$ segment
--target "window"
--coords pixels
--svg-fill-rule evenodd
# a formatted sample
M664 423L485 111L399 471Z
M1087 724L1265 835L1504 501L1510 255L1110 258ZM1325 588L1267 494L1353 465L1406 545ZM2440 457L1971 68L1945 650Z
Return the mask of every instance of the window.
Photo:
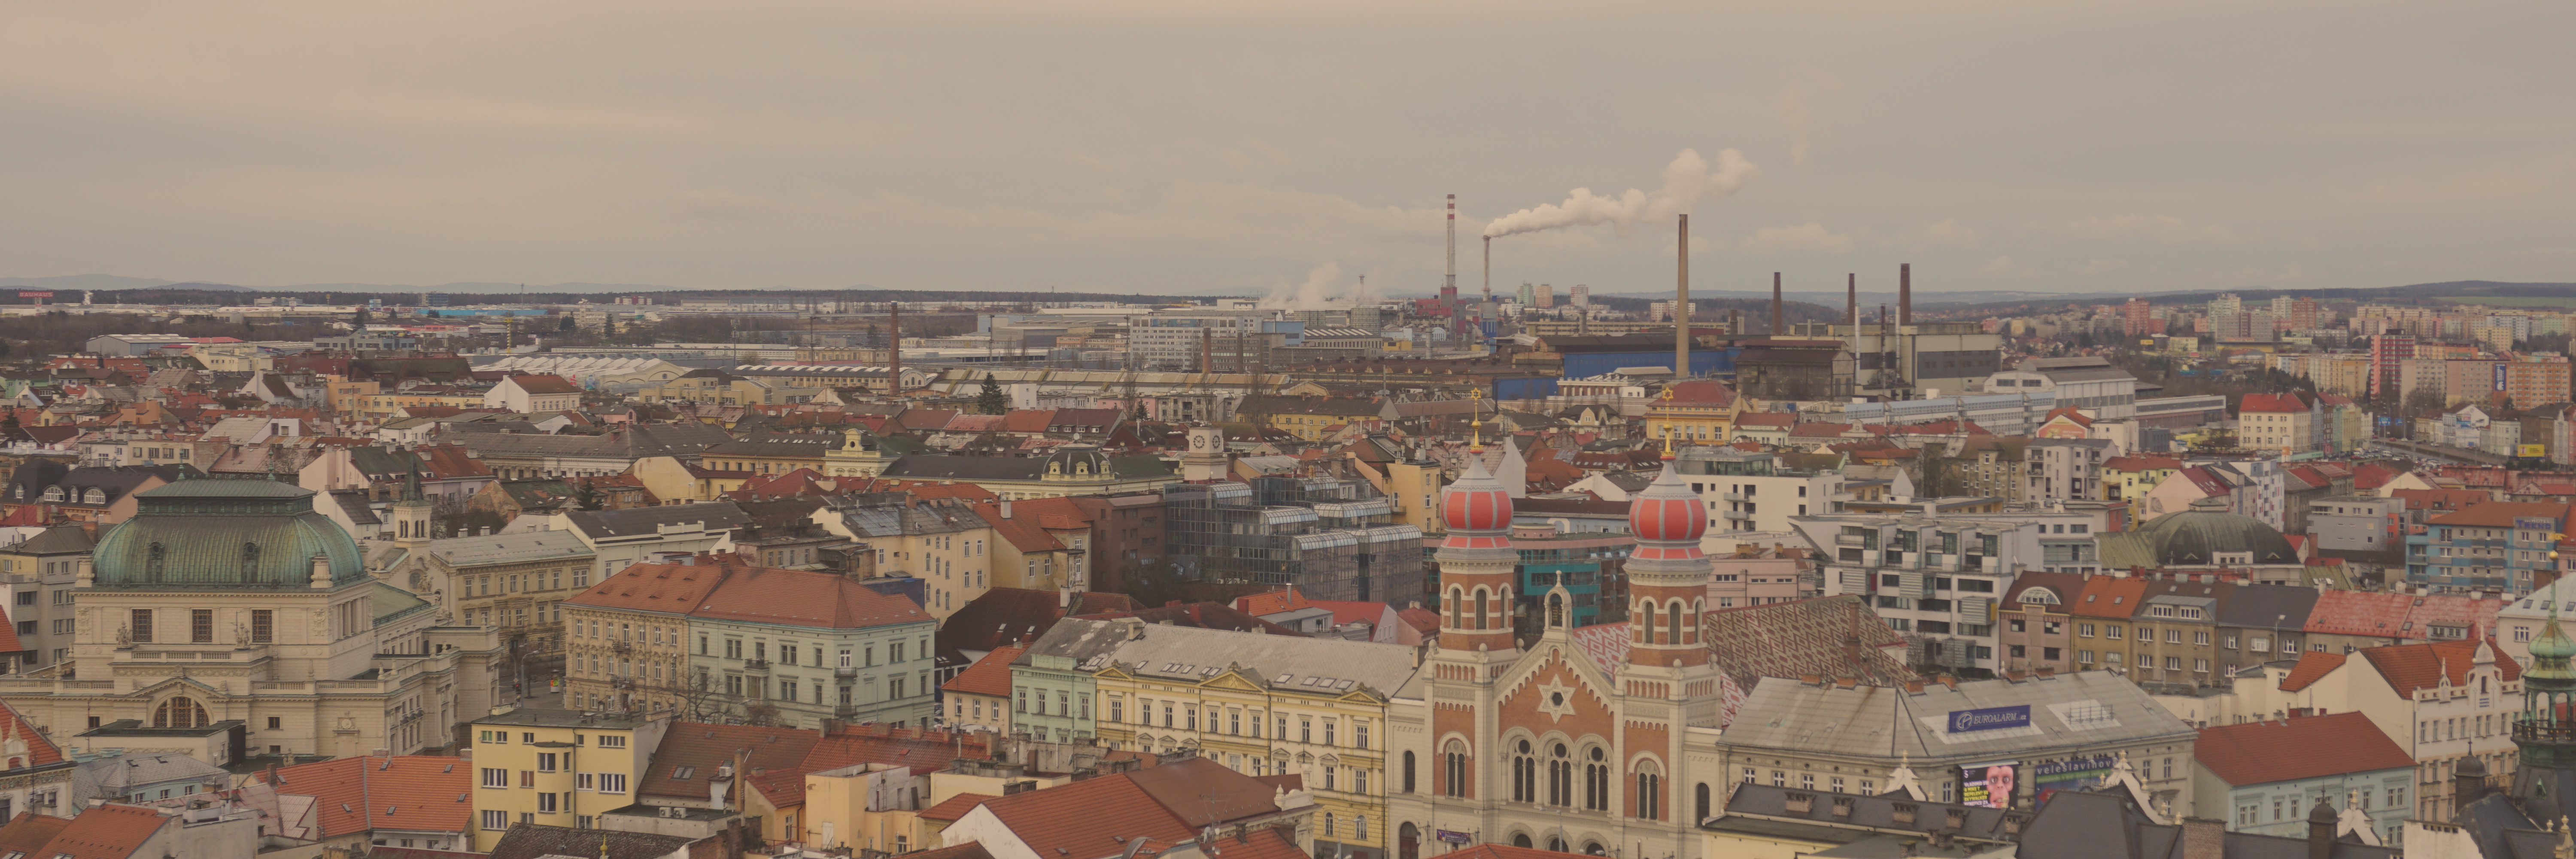
M485 788L508 788L508 770L499 768L481 768L481 786Z
M482 829L494 831L506 830L509 825L507 812L499 810L485 810L480 813L480 825Z
M136 643L153 643L152 609L133 609L130 613L130 640Z
M1355 747L1364 750L1369 748L1369 726L1364 722L1354 722L1354 741Z
M598 792L605 793L616 793L621 794L626 792L627 775L618 773L598 773L597 778Z
M623 735L598 735L596 745L600 748L625 748L627 744L627 737Z
M250 635L252 643L272 643L274 634L273 610L256 609L251 611Z
M272 730L282 730L282 718L273 716L267 718L267 729Z
M191 614L191 643L210 643L214 641L213 609L192 609Z

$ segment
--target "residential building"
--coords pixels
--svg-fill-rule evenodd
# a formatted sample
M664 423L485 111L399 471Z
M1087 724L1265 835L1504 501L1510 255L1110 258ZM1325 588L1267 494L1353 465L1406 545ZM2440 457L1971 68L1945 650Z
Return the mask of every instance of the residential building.
M567 531L539 531L430 539L426 536L397 540L370 560L377 576L437 602L440 614L458 624L499 627L514 656L560 653L563 618L560 603L589 587L597 567L595 551Z
M1311 599L1398 603L1424 593L1423 537L1413 525L1397 523L1393 502L1364 483L1335 477L1257 476L1249 481L1173 485L1163 492L1167 556L1201 580L1296 588Z
M2195 747L2194 784L2198 817L2226 820L2228 831L2292 837L2306 834L2309 817L2303 810L2320 798L2341 799L2368 816L2371 829L2390 844L2400 837L2404 822L2415 813L2410 800L2415 762L2362 712L2350 711L2321 715L2296 716L2201 728Z
M282 819L288 809L306 807L308 819L277 821L279 831L267 834L330 848L362 850L375 846L461 853L473 840L474 805L468 801L424 802L419 798L465 796L475 790L474 760L452 756L398 756L362 755L272 768L250 773L249 783L266 785L285 801L279 804Z
M2320 551L2353 551L2384 552L2401 550L2405 501L2400 498L2387 498L2374 495L2334 495L2311 501L2308 506L2307 531L2317 542Z
M315 492L276 481L194 479L138 493L135 517L103 531L90 560L75 566L71 613L101 622L74 624L69 671L22 677L0 692L0 701L88 747L186 747L216 765L228 764L234 750L350 756L387 748L398 754L447 743L444 727L492 706L499 639L491 628L442 624L433 604L369 576L356 541L313 509ZM245 686L217 694L199 679L218 669ZM254 739L216 743L238 728Z
M1748 408L1748 404L1726 383L1712 379L1674 382L1652 401L1642 424L1645 437L1677 443L1721 444L1732 440L1732 428L1735 416Z
M2407 529L2405 545L2408 580L2414 584L2452 591L2501 591L2505 593L2525 593L2541 583L2538 575L2557 570L2557 535L2567 531L2571 506L2563 503L2491 501L2428 518L2423 526Z
M1818 549L1825 593L1868 596L1891 627L1908 638L1910 665L1996 670L1997 604L2020 570L2083 572L2088 565L2092 529L2080 514L1941 514L1937 501L1922 501L1900 514L1850 514L1798 518L1794 523L1808 544Z
M20 673L71 660L77 621L73 596L77 568L88 560L94 543L85 527L67 524L49 527L0 548L0 579L5 579L9 596L6 613L20 653L8 673Z
M1784 534L1791 531L1794 517L1840 512L1843 477L1839 471L1822 469L1796 469L1782 466L1776 454L1744 451L1711 445L1685 448L1675 464L1685 482L1704 500L1711 532Z
M2109 457L2101 466L2101 498L2108 501L2143 500L2148 492L2182 467L2181 461L2169 457L2147 454Z
M2238 440L2239 446L2288 456L2318 451L2323 448L2320 402L2305 394L2292 392L2275 394L2246 394L2240 402Z
M1376 422L1389 406L1382 398L1305 396L1255 396L1246 398L1236 411L1244 420L1280 430L1309 441L1322 440L1329 431L1349 424Z
M978 844L989 857L1119 856L1141 844L1167 844L1161 855L1174 859L1212 859L1219 852L1245 859L1304 859L1311 856L1348 856L1357 859L1387 859L1383 851L1344 851L1339 845L1357 838L1346 831L1336 836L1323 834L1344 821L1325 817L1310 788L1296 788L1226 770L1202 756L1153 767L1091 778L1041 790L1028 790L982 800L939 833L944 845L952 848ZM932 859L971 859L968 855L935 851L919 854Z
M481 405L488 408L501 408L518 414L549 414L577 409L580 405L582 388L568 380L556 375L518 374L504 377L483 393Z
M1196 749L1200 758L1252 776L1299 775L1334 835L1320 836L1321 849L1387 859L1394 844L1387 803L1397 741L1389 725L1389 696L1416 679L1413 647L1322 638L1297 638L1174 626L1065 619L1029 650L1033 653L1063 657L1092 676L1097 700L1089 703L1099 737L1113 748L1152 752ZM1031 715L1062 714L1069 701L1031 698ZM1014 670L1014 719L1022 688Z
M2068 605L2081 595L2088 579L2080 574L2026 571L2015 578L1999 607L2003 625L1998 634L2001 672L2076 671L2074 627Z
M2040 438L2032 441L2024 453L2029 469L2028 483L2019 497L2025 503L2061 510L2068 501L2104 501L2104 463L2122 454L2122 448L2112 440L2085 438Z
M740 439L710 446L700 454L700 466L714 470L747 472L758 475L782 475L804 468L823 473L828 454L847 443L843 433L751 433Z
M70 819L32 812L21 815L0 828L0 844L6 844L9 852L33 856L85 859L157 859L180 856L252 856L262 846L261 815L249 808L216 806L187 813L167 813L179 810L139 805L105 804L80 808Z
M1029 647L1015 645L999 648L988 653L955 677L940 686L941 721L952 728L981 729L1004 735L1030 732L1032 728L1014 725L1012 713L1030 714L1030 684L1018 683L1013 664ZM1041 686L1035 692L1037 713L1044 714L1049 706L1048 694L1051 690L1062 697L1056 708L1069 717L1073 705L1071 689L1048 689ZM1090 700L1086 699L1084 703L1084 721L1088 721ZM1019 702L1015 710L1012 705L1015 696Z
M614 510L575 510L562 515L556 527L569 533L592 551L596 563L590 580L604 580L607 576L632 564L649 562L666 557L682 557L703 553L729 551L732 532L750 524L750 519L740 506L728 500Z
M805 727L821 725L826 719L926 727L936 714L932 679L934 619L913 598L877 589L857 579L824 572L747 566L725 569L707 595L688 611L692 689L711 689L705 698L731 707L757 723Z
M670 714L626 715L585 711L522 708L471 720L472 755L461 762L474 768L472 848L458 852L491 852L512 827L523 824L596 830L600 815L637 803L637 788L656 749L672 726Z
M950 499L923 499L918 503L904 492L864 493L828 497L812 517L826 531L850 539L874 553L877 575L882 578L915 578L922 582L925 611L942 621L996 585L991 579L994 528L969 505Z
M1167 463L1153 455L1112 456L1094 445L1063 445L1044 458L1032 458L911 454L890 461L871 474L897 480L970 483L980 485L1007 499L1101 496L1156 490L1180 480ZM864 472L869 466L862 464L839 466Z

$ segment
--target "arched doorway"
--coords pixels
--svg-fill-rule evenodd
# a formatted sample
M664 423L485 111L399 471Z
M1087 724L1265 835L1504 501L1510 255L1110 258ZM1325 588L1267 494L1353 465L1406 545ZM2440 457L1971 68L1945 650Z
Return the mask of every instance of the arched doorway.
M1584 845L1583 854L1593 856L1606 856L1606 848L1598 842L1588 841Z
M1548 840L1546 849L1553 852L1566 852L1566 843L1562 838L1551 836Z
M1400 826L1398 836L1398 859L1418 859L1418 847L1419 831L1415 824L1408 822Z
M1523 848L1529 848L1534 845L1529 835L1525 833L1521 833L1513 835L1512 842L1512 846Z

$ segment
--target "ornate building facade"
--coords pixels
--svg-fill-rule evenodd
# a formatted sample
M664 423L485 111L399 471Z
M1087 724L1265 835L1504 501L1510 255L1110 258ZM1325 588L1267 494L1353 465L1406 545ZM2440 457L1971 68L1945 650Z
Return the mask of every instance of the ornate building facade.
M188 479L138 494L137 515L107 531L77 570L72 594L75 626L71 660L30 673L0 677L0 698L67 746L188 753L216 764L261 754L331 755L404 754L447 743L450 725L486 714L494 699L496 638L491 628L443 626L436 606L368 574L358 546L342 528L313 509L314 491L267 479Z
M1473 456L1467 472L1443 497L1447 535L1439 551L1441 636L1417 677L1389 706L1398 770L1389 805L1401 859L1492 843L1597 855L1692 859L1701 853L1697 825L1723 796L1715 749L1722 682L1699 638L1711 565L1698 546L1708 523L1700 500L1670 467L1631 502L1630 522L1639 546L1629 561L1628 650L1616 661L1597 656L1575 641L1562 587L1545 595L1537 636L1525 642L1514 639L1511 614L1516 553L1509 535L1513 500Z

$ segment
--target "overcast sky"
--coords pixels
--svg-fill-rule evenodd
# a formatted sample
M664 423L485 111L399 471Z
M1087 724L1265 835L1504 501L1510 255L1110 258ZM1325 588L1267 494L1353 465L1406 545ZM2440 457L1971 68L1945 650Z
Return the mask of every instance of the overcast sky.
M1915 262L1918 289L2136 290L2389 285L2456 278L2576 281L2576 3L1551 3L1485 2L448 3L10 3L0 9L0 275L115 274L244 284L626 281L680 286L1229 292L1299 285L1339 292L1360 274L1385 294L1427 293L1441 275L1442 194L1460 196L1460 283L1480 284L1479 234L1492 219L1569 196L1644 191L1635 222L1562 227L1497 240L1493 283L1588 284L1599 293L1669 290L1673 249L1665 170L1686 149L1711 166L1693 210L1695 284L1704 289L1759 289L1780 269L1794 288L1837 289L1851 270L1871 289L1892 288L1897 262Z

